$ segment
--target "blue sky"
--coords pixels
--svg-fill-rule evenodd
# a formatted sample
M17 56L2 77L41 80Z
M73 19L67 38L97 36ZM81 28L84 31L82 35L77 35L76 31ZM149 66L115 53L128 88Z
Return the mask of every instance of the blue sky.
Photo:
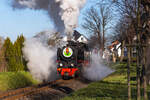
M29 9L21 10L13 10L11 6L10 5L10 1L12 0L0 0L0 36L5 37L3 38L10 37L12 41L15 41L18 35L22 34L27 38L34 36L37 33L44 30L49 30L53 28L51 21L45 11L37 11ZM81 15L79 19L79 23L81 23L82 14L85 10L87 8L91 6L94 2L96 0L88 0L90 1L86 4L85 9L83 9L81 13ZM81 28L78 28L79 31L83 32Z

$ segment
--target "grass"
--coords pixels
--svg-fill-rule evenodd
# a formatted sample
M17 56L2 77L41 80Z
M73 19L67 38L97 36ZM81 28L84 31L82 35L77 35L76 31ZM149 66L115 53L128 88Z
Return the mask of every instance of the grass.
M63 100L126 100L128 99L127 88L127 67L126 69L127 64L125 63L116 63L118 64L113 64L110 66L114 69L116 69L116 71L107 77L100 81L89 84L87 88L84 88L77 91L62 99ZM135 64L132 64L131 69L131 84L132 96L132 100L136 100L136 69ZM150 87L148 87L148 95L150 92ZM143 89L141 89L141 95L143 95ZM150 95L149 96L149 100L150 99ZM143 98L141 99L143 100Z
M39 83L35 80L34 80L29 72L25 72L24 71L20 72L1 72L0 75L0 91L7 91L7 90L19 88L28 86L33 85Z

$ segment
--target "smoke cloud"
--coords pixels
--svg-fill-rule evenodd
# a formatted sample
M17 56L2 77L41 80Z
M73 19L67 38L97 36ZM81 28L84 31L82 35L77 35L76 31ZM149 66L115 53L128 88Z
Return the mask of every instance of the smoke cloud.
M47 44L42 43L40 39L38 38L30 38L32 39L27 39L24 43L23 53L24 53L25 58L28 62L27 65L29 70L34 78L40 81L44 81L43 80L47 81L51 81L56 79L57 78L56 67L57 69L55 62L56 57L56 53L54 49L55 48L51 48L46 45Z
M60 32L64 32L70 34L72 33L73 29L77 27L78 25L78 17L80 13L80 11L83 6L86 2L86 0L13 0L12 3L13 8L22 9L28 8L36 10L42 10L47 11L49 16L53 21L56 29Z
M83 73L82 73L85 78L92 81L98 81L102 79L107 76L113 72L114 72L114 71L101 63L102 60L101 60L100 56L94 53L93 52L91 58L92 62L91 60L91 65L87 67L83 67Z

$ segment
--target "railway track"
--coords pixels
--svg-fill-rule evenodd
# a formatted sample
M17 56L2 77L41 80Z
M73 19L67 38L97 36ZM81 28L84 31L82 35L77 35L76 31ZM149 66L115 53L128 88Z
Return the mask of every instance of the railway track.
M39 84L35 86L25 87L27 88L22 88L14 90L13 90L3 93L0 94L0 100L14 100L24 98L22 97L33 95L44 91L52 89L50 90L54 90L54 85L56 87L57 84L61 85L62 84L67 83L67 80L65 83L64 80L57 80L55 81L49 82L47 83ZM68 82L70 81L69 79Z
M70 80L65 80L59 79L61 80L58 80L46 83L35 85L37 86L30 86L25 88L21 88L14 90L13 90L6 92L0 94L0 100L33 100L31 99L24 99L24 98L32 96L40 93L45 93L43 92L48 91L48 95L53 95L51 96L56 97L58 98L60 95L61 93L61 97L64 95L66 95L70 93L79 88L85 87L84 86L84 84L83 86L81 85L82 87L79 87L79 84L83 84L82 83L83 82L80 82L74 79ZM43 100L42 98L41 100ZM55 99L57 100L59 99Z

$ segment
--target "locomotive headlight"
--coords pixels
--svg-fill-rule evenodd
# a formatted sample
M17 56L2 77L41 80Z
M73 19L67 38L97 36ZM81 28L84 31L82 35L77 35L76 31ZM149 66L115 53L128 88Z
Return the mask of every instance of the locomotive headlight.
M62 62L61 64L60 62L60 66L63 66Z
M63 49L63 56L68 58L72 56L73 54L73 50L69 47L67 47Z
M71 66L74 66L74 64L71 64Z

